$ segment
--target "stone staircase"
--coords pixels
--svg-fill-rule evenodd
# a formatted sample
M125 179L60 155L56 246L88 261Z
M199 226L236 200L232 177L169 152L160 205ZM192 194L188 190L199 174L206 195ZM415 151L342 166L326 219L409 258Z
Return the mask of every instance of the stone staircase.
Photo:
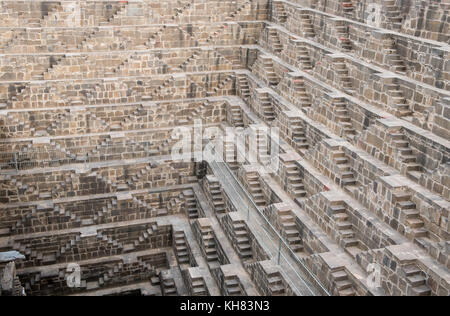
M190 265L190 259L188 246L185 234L183 231L174 231L173 235L174 245L174 251L177 258L178 264L181 266L186 265Z
M348 18L352 19L354 16L354 10L355 10L353 2L350 0L340 0L340 3L342 7L342 11L343 11L345 17Z
M145 141L147 142L137 142L133 140L128 140L128 138L124 146L130 146L138 150L134 150L132 151L140 152L144 153L145 157L155 156L159 154L161 152L158 152L155 148L156 144L155 146L152 142Z
M27 160L27 156L35 151L35 149L32 143L30 143L28 144L22 148L17 152L17 160L18 162L22 159L26 161ZM9 117L8 118L9 120Z
M226 296L242 296L246 294L242 291L241 284L239 278L235 275L229 275L224 277L224 288Z
M128 7L128 3L124 2L125 3L118 2L110 9L112 9L109 14L108 16L101 15L99 18L100 20L98 25L101 26L109 26L125 12Z
M259 94L259 102L262 116L265 122L269 123L275 120L276 118L273 106L272 105L272 101L268 93L264 92Z
M191 55L191 56L182 63L176 67L174 68L176 69L184 71L186 71L188 65L189 65L200 57L201 57L201 53L196 51Z
M224 149L225 161L228 165L231 170L236 174L239 168L239 163L237 160L237 153L235 141L230 141L232 142L225 142L224 145Z
M28 84L29 85L20 86L16 86L16 88L14 92L8 101L8 107L12 109L18 108L22 108L21 103L23 104L23 101L28 99L28 97L32 94L30 85Z
M94 290L102 287L109 284L110 280L111 280L115 278L123 268L123 264L124 263L120 262L116 264L115 264L99 277L97 281L89 281L83 280L82 287L86 289L87 290Z
M163 270L165 271L161 271L159 276L160 278L160 283L161 291L163 296L178 296L177 288L174 279L170 270Z
M207 92L207 97L216 96L221 94L221 90L229 83L232 82L235 77L233 73L232 75L229 75L224 79L218 83L218 85L211 90Z
M22 20L28 29L29 28L38 28L42 27L43 21L48 18L49 13L50 14L61 6L61 2L55 2L51 3L48 3L48 10L34 11L28 11L20 12L26 20Z
M353 172L349 161L345 154L343 150L336 150L332 152L333 164L336 166L340 184L343 187L350 187L356 186L357 183L354 172Z
M89 161L93 158L96 157L100 160L101 151L105 149L107 150L112 144L111 137L108 135L99 140L98 144L84 155L79 155L75 158L80 161L85 160Z
M95 39L99 30L100 29L96 28L88 32L87 36L77 45L77 50L80 51L88 51L90 48L90 44L89 43L90 41Z
M335 287L335 291L337 291L337 295L342 296L356 296L356 292L351 281L350 281L348 273L343 269L339 269L341 270L333 271L331 274L332 283L333 283Z
M55 130L59 129L63 125L63 121L65 121L69 120L70 116L70 111L66 110L66 112L64 113L58 114L54 121L52 121L50 125L46 128L46 132L50 135L56 135Z
M286 176L287 180L286 183L287 189L286 189L288 193L290 193L293 197L295 199L305 198L307 194L301 178L299 175L299 171L298 167L294 164L288 164L290 165L286 165Z
M51 78L51 74L56 72L58 68L57 68L66 58L66 56L61 56L57 55L59 56L51 56L49 59L49 64L45 65L39 65L41 66L36 69L35 67L31 73L31 80L46 80L50 78Z
M33 207L28 213L17 220L14 220L9 228L1 228L0 231L0 237L6 237L10 235L12 233L20 234L20 230L22 229L23 230L25 225L30 222L35 218L37 213L38 207ZM60 216L64 216L66 212L60 212L58 211L60 210L55 207L55 214L57 214Z
M184 117L179 118L175 120L177 124L177 126L181 126L191 124L195 123L194 122L194 120L200 120L204 121L203 115L202 115L205 110L211 107L211 103L207 100L206 100L199 105L201 106L196 107L192 110ZM180 137L179 133L176 137ZM175 137L175 134L173 134L173 137Z
M188 42L193 44L189 46L198 46L198 42L195 36L195 34L192 35L187 32L182 28L178 26L177 25L177 30L182 34L184 35L184 39Z
M267 136L264 131L258 129L255 136L257 143L257 153L259 161L263 166L269 166L271 162L271 153L269 153L269 149L268 144L269 140Z
M308 71L313 69L311 60L308 48L305 45L301 45L297 47L297 61L298 59L299 67L304 71Z
M239 128L243 128L245 127L243 119L243 115L241 107L237 105L232 105L230 108L231 113L232 125L235 127Z
M97 115L93 113L86 109L84 112L85 117L89 122L89 126L91 126L91 122L99 122L105 131L109 131L110 130L110 126L106 121L101 118L97 117Z
M61 3L62 2L57 2L50 5L52 5L49 11L45 12L44 10L44 15L39 22L39 27L45 27L52 24L52 19L56 19L54 18L57 17L57 14L63 12L63 7Z
M94 172L89 175L90 177L94 177L105 184L110 187L111 192L115 192L118 190L119 184L118 184L110 179L103 176L103 175L96 172ZM124 185L120 185L121 191L126 191L129 189L128 186Z
M410 293L407 295L416 296L431 296L431 289L427 284L427 280L424 275L424 273L420 270L416 264L411 264L401 267L406 276L406 280L410 287Z
M342 246L345 250L348 253L354 258L356 258L356 255L361 252L367 250L367 248L361 241L357 239L353 226L349 219L346 206L344 202L336 202L329 206L329 209L331 217L334 221L337 233L340 237Z
M332 67L336 74L340 88L348 94L353 95L355 92L353 86L352 78L349 73L349 71L347 67L346 62L344 58L334 58L333 61Z
M287 22L288 16L285 10L283 3L278 1L274 1L273 4L275 11L277 19L278 17L278 22L283 23Z
M219 28L219 29L211 33L206 40L206 44L211 45L211 46L216 44L215 43L218 38L228 28L228 24L222 24Z
M346 22L341 20L337 21L336 20L334 27L336 31L336 33L338 37L338 41L339 47L343 49L345 51L351 51L353 46L352 45L352 41L351 43L349 32L349 28Z
M223 23L219 28L219 29L211 33L206 40L206 43L210 45L214 45L217 39L228 27L228 23ZM235 20L236 17L250 5L251 6L253 2L252 0L246 0L246 1L227 17L225 17L224 21L231 21Z
M173 266L173 258L164 252L171 247L183 269L195 264L190 235L174 228L192 224L206 215L193 191L184 189L199 178L188 176L207 167L174 162L167 157L173 140L170 135L171 127L192 123L191 120L201 117L212 126L222 120L225 106L221 102L235 102L233 76L236 76L239 93L248 106L232 106L228 119L236 127L242 128L255 117L249 108L258 109L266 122L279 126L284 137L288 133L304 160L282 143L284 174L259 175L255 166L241 166L256 174L244 175L243 181L259 208L271 203L270 200L289 197L281 192L280 188L271 188L271 178L285 186L292 199L300 199L312 220L296 218L297 212L280 211L277 224L290 246L297 254L307 248L306 235L312 240L323 235L319 228L324 226L329 238L314 246L325 250L330 242L343 244L350 256L335 259L322 254L324 264L345 263L327 279L335 283L339 296L353 296L364 292L364 272L357 266L373 252L355 257L366 247L381 241L389 244L402 239L403 233L417 244L417 239L432 239L436 230L445 235L439 218L428 218L429 202L439 208L442 205L438 187L432 195L429 191L442 181L442 168L433 173L423 172L442 152L431 152L412 138L411 128L424 143L434 132L433 120L439 120L438 108L428 122L410 120L422 127L415 129L403 120L377 122L376 127L366 133L367 152L374 157L360 155L349 142L333 141L336 136L351 139L377 117L375 107L380 106L378 95L390 100L399 117L411 116L409 106L419 113L419 109L441 100L438 93L419 83L412 97L409 91L416 81L442 81L439 76L426 78L425 71L432 65L424 64L409 80L401 76L384 86L387 90L379 91L377 77L381 85L391 80L389 73L371 77L369 87L355 98L339 98L342 94L331 94L337 97L319 109L326 113L310 115L320 95L330 93L331 79L336 79L348 94L359 86L348 77L365 78L362 70L372 69L375 73L381 63L402 74L408 71L411 43L421 43L419 35L387 34L355 20L363 6L356 6L357 0L329 1L330 9L308 9L299 4L301 1L262 1L218 2L215 8L213 1L170 1L151 5L152 26L123 23L134 18L124 13L131 3L125 1L99 8L88 3L82 27L72 29L72 35L60 13L62 0L50 9L44 2L41 12L23 13L32 16L27 30L15 34L6 28L1 40L8 48L21 47L2 57L3 95L1 109L6 130L2 147L15 153L25 147L32 170L15 172L14 167L1 175L3 214L0 237L19 242L14 247L32 259L21 273L44 271L35 288L63 284L61 278L50 276L64 258L88 266L96 275L85 278L83 288L91 291L100 287L108 291L143 286L136 282L150 281L132 277L142 277L141 270ZM307 193L327 191L326 182L336 177L346 189L363 182L367 169L370 177L401 169L401 173L417 181L421 177L422 182L410 188L411 193L393 192L395 218L399 213L398 233L377 219L365 218L368 222L360 228L358 220L368 216L365 211L353 208L353 197L370 210L376 202L376 194L361 187L359 194L338 198L343 201L326 213ZM191 278L194 295L206 295L208 290L216 292L216 285L209 289L210 273L213 277L227 256L236 262L236 252L246 262L261 260L270 256L258 245L245 221L233 221L222 226L237 251L233 253L216 223L195 235L207 261L213 265L203 278ZM268 287L271 295L295 294L284 271L261 274L250 282L238 261L223 270L229 274L224 280L223 291L234 296ZM441 261L441 242L431 243L415 267L408 258L406 270L408 285L417 296L435 293L434 265ZM218 181L208 182L209 193L219 222L234 208ZM164 295L183 294L175 266L167 277L155 272ZM402 39L390 42L384 47L390 58L371 60L373 47L364 46L364 31L369 42L384 36ZM394 5L400 1L384 1L388 18L396 29L401 29L400 13L408 10ZM265 29L277 57L264 56L264 48L248 45ZM338 21L332 35L320 33L330 31L323 23L333 23L338 2L352 20ZM168 230L161 238L153 234L153 228L135 230L153 217ZM325 62L333 50L357 52L336 65ZM109 282L128 270L116 258L126 252L125 261L137 266L130 268L128 282ZM142 144L151 143L157 164L148 166ZM399 126L407 129L392 133L393 145L383 143L387 131L382 126ZM321 149L338 144L338 151L304 153L318 141ZM317 71L310 76L295 75L295 67L312 71L317 58L325 64L323 67L317 62ZM275 23L284 23L285 27L268 27L267 10L272 5ZM192 40L219 46L214 49L187 48ZM424 60L428 51L440 58L441 50L424 40ZM401 174L378 181L381 186L406 180ZM258 144L261 162L267 161L270 145ZM345 135L333 135L323 124L344 127ZM395 256L413 242L387 248ZM247 77L245 68L259 58L258 67ZM151 93L143 98L146 101L162 100L136 106L142 99L133 92ZM150 253L148 261L136 259L143 247ZM427 38L429 19L422 30L408 29ZM41 32L49 38L36 38L39 33L29 27L46 26ZM392 209L379 209L378 217L390 217ZM225 98L211 98L212 101L198 101L201 97L227 94ZM233 143L227 143L225 151L236 157ZM13 73L7 67L23 71L13 79L7 79ZM440 139L433 139L432 150L442 145ZM395 167L376 161L391 158ZM237 76L231 69L243 61ZM314 271L320 281L326 271ZM363 233L373 235L373 241L366 241ZM306 220L307 233L299 222ZM11 116L21 122L10 124ZM239 163L231 164L233 170L238 170ZM84 158L92 164L81 166ZM42 157L51 157L53 166ZM336 117L335 124L330 123L330 117ZM362 171L356 165L366 163ZM269 85L275 92L263 88Z
M175 82L175 77L171 76L167 79L160 85L155 89L153 90L149 96L142 96L142 101L151 101L157 99L158 94L160 94L162 90L169 86L171 84Z
M156 72L166 73L165 69L170 69L169 65L166 64L158 55L147 53L143 54L139 52L136 52L113 62L115 62L114 66L110 64L106 70L105 68L104 77L109 78L129 77L136 76L143 77L141 76L152 75ZM171 72L179 72L182 70L178 69L176 70L172 68ZM146 48L138 46L137 44L136 49Z
M120 131L130 129L139 129L132 126L131 127L127 126L127 125L135 123L138 123L139 119L142 118L143 114L145 115L146 113L143 108L142 105L138 105L136 109L133 110L130 114L126 115L124 119L122 120L117 124L112 124L110 128L111 128L111 131Z
M175 14L171 17L171 21L176 22L176 19L181 17L183 14L184 13L192 7L193 3L189 2L190 3L186 3L183 7L174 9L176 10Z
M103 206L101 210L102 211L98 211L97 215L94 215L94 221L97 221L97 218L108 216L114 212L115 211L117 211L118 205L117 200L118 199L114 198L107 202L106 206Z
M116 239L111 237L104 233L100 232L98 232L96 237L99 241L104 243L106 247L110 247L115 248L121 251L125 250L124 249L124 246L122 242L117 241ZM130 251L129 247L127 250Z
M298 253L303 252L303 247L300 233L295 222L295 219L292 214L290 210L278 210L278 218L280 226L281 233L285 240L289 245L293 252Z
M390 84L389 83L386 87L387 89L387 93L389 97L390 98L389 103L393 109L396 116L401 117L407 117L412 116L413 112L410 108L409 104L405 97L404 91L400 89L400 86L394 82Z
M226 16L225 21L228 21L233 20L243 11L248 7L252 5L253 1L254 0L246 0L245 2L234 11L227 17Z
M16 46L18 42L24 38L27 32L24 29L23 31L19 31L14 33L14 34L6 43L2 45L2 51L4 52L8 52L9 50L7 49L11 48L14 48L15 44Z
M280 272L276 271L278 272L270 272L267 276L267 286L271 296L281 296L285 294L286 293L286 289L283 282L283 279Z
M235 243L238 253L239 257L243 260L249 259L253 257L251 243L250 245L250 240L246 225L243 220L232 220L232 229L235 240L233 242Z
M194 296L208 296L209 294L203 277L199 276L192 276L188 271L188 282L190 289L191 295Z
M300 27L300 31L303 35L305 37L310 38L314 38L316 35L314 29L313 23L311 19L311 14L307 11L301 11L299 16L300 20L299 23Z
M400 218L403 219L404 223L406 227L406 236L413 239L418 238L424 238L428 237L428 232L422 219L419 211L417 210L416 205L412 200L412 196L409 192L401 191L394 191L392 194L392 198L396 208L400 211Z
M81 160L80 159L77 155L72 153L69 149L64 147L59 144L57 144L53 141L51 141L49 151L58 152L63 154L64 155L63 160L67 160L71 162L78 162ZM57 158L60 159L60 157ZM61 163L61 161L58 162Z
M238 55L234 54L230 56L228 55L225 56L221 54L218 50L214 50L214 59L217 61L214 63L222 65L230 65L232 70L237 69L239 69L243 68L242 63L241 65L240 55Z
M250 173L246 174L246 181L248 184L248 189L255 203L258 207L263 207L267 206L267 204L266 199L262 190L258 174L256 173Z
M81 240L80 234L75 236L71 237L70 241L60 248L56 255L59 259L60 256L64 256L66 253L70 253L74 251L74 249L77 249L77 245Z
M270 47L271 45L272 51L276 54L278 54L282 52L283 50L283 46L281 43L277 30L273 28L268 28L268 40Z
M124 76L124 72L129 70L129 68L133 68L133 62L139 61L140 58L142 58L142 55L137 55L139 54L135 53L128 56L120 62L118 66L113 67L111 71L106 71L105 73L105 77L115 77Z
M410 146L408 138L400 131L393 131L388 134L392 141L392 146L394 147L398 154L397 156L399 160L403 165L402 171L404 171L408 177L418 182L424 170L422 166L417 161L417 156L413 152Z
M126 13L128 9L128 2L119 2L119 6L118 6L116 11L112 16L107 19L106 23L99 24L105 26L119 24L120 26L120 23L116 23L124 16L126 16Z
M150 48L155 48L157 42L157 38L162 35L165 30L166 30L168 26L166 25L162 25L157 31L151 35L145 43L144 46Z
M391 37L389 37L383 41L383 54L384 52L386 63L391 66L390 67L392 71L405 75L406 75L407 71L407 67L405 63L399 53L398 53L396 41Z
M136 183L138 182L148 174L151 170L151 165L147 165L143 168L140 168L130 177L126 180L127 186L132 187L132 188L136 187ZM122 187L125 191L125 186L121 187L122 186L118 186L118 190L122 190Z
M186 81L186 86L190 87L190 92L187 94L189 95L193 98L196 96L203 98L204 97L214 97L215 95L214 91L206 91L204 86L199 83L189 79L188 77Z
M138 236L131 239L129 238L123 241L124 246L123 249L124 253L133 252L137 250L142 250L147 248L147 245L151 243L151 239L154 234L158 232L158 227L156 223L152 223L149 227L142 230L143 229L140 230ZM161 214L164 215L168 215L166 214Z
M213 229L209 226L207 227L200 227L201 231L202 244L204 252L206 259L210 266L215 267L221 266L220 265L219 259L216 247L216 243Z
M242 98L244 102L248 100L250 97L250 88L248 83L248 79L246 75L244 74L238 74L237 77L237 81L239 88L240 93Z
M158 210L150 205L144 200L133 196L132 200L135 206L136 206L139 208L143 208L150 212L150 213L152 216L156 216L158 214Z
M262 56L258 57L261 59L263 69L265 77L268 81L268 85L274 86L278 85L280 81L280 79L276 73L274 67L272 58L268 56Z
M352 121L352 119L347 109L347 100L344 98L335 98L337 99L333 99L332 104L334 115L335 113L336 122L343 128L344 134L348 139L354 139L356 135L356 131L353 126Z
M157 32L153 33L145 44L146 47L155 48L155 46L157 42L157 37L162 35L163 33L168 27L167 23L164 23L158 30ZM192 6L192 3L187 3L187 4L180 8L176 8L175 10L175 14L170 17L171 23L175 23L177 18L178 18L187 10Z
M61 192L68 192L77 178L76 174L73 172L71 172L69 177L65 177L64 181L59 182L56 186L51 189L51 196L55 198L59 196ZM40 192L40 196L45 195L47 195L46 192Z
M225 204L220 183L217 178L216 178L212 176L207 176L206 179L209 190L210 197L216 214L225 214L226 212Z
M170 214L179 214L183 209L183 207L186 207L185 196L181 193L178 197L174 197L169 200L166 204L166 209L163 208L159 213L163 216Z
M307 140L304 129L300 120L293 120L295 121L291 121L292 140L294 144L295 149L296 149L302 152L307 151L309 148L308 140Z
M311 98L306 89L306 87L303 79L294 79L293 82L293 86L297 99L301 106L301 108L308 108L312 106Z
M24 184L20 181L17 181L17 179L12 179L9 175L5 177L6 179L11 181L9 183L13 185L16 189L17 191L17 195L39 195L39 192L36 186L32 186L30 185Z
M399 31L402 29L403 19L402 14L400 10L396 5L396 1L394 0L383 0L383 3L385 10L386 17L389 22L392 29Z
M196 219L199 218L199 213L197 203L197 201L194 193L193 190L186 190L184 191L183 192L183 196L185 201L186 213L188 218L192 220L192 219Z

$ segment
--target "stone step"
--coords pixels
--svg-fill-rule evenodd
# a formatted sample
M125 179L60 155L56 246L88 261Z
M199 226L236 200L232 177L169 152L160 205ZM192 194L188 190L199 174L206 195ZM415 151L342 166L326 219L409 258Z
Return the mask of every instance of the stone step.
M344 238L353 238L355 235L354 231L351 229L344 229L346 230L341 230L340 233Z
M407 277L411 276L422 273L421 272L421 271L417 266L413 265L407 265L409 266L405 266L403 269Z
M426 279L420 274L414 274L416 275L408 276L407 278L408 282L414 287L419 287L417 286L425 285L426 281Z
M424 221L419 218L410 218L406 220L406 225L407 225L412 228L420 228L424 227Z
M355 238L345 238L344 240L343 238L344 248L355 247L359 246L360 242Z
M413 287L412 290L413 295L418 296L430 296L431 294L431 289L426 285L420 285L422 286Z

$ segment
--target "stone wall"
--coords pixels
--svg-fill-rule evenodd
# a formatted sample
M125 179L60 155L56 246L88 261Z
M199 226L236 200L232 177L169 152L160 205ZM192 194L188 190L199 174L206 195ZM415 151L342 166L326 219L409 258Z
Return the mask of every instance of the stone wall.
M389 6L386 1L379 0L371 1L350 1L344 7L343 2L335 0L328 1L320 0L294 0L289 2L296 3L303 6L307 6L315 9L344 17L356 21L367 24L370 20L370 14L374 9L374 3L380 10L380 22L379 27L395 30L407 34L434 40L445 41L448 39L446 33L441 31L449 28L447 17L449 8L447 3L435 3L431 4L426 1L418 0L401 0L389 1L393 4Z

